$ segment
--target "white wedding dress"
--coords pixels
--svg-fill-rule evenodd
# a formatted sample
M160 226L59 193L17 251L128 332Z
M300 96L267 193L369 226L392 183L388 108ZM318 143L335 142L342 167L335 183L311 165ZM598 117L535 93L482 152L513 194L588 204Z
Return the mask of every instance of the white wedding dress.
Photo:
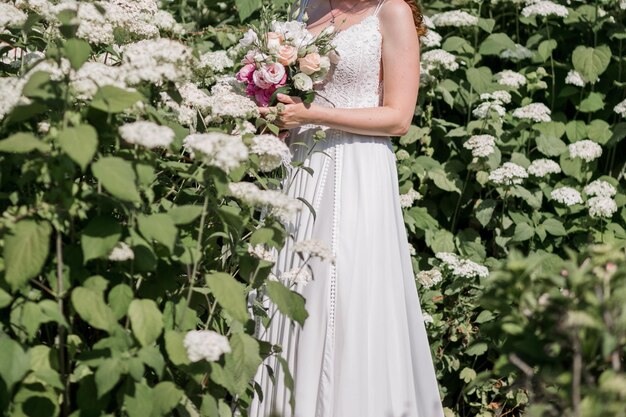
M305 207L287 227L295 241L316 239L326 243L335 256L336 262L312 261L313 281L296 289L304 296L309 315L303 327L281 315L271 303L267 304L274 317L268 329L257 325L257 337L282 346L282 354L293 374L295 387L292 394L285 383L285 376L277 359L271 355L259 369L255 379L262 389L263 399L255 396L250 407L250 417L282 416L287 417L443 417L443 412L428 341L415 283L407 237L400 204L395 155L389 137L359 135L331 129L326 130L326 139L314 144L313 135L319 127L309 125L292 131L289 140L294 160L301 161L314 173L294 169L286 180L289 195L306 199L315 209L316 217ZM320 87L315 103L340 108L378 107L381 103L382 85L380 81L381 43L378 14L380 3L374 12L359 23L339 32L334 41L341 59L326 83ZM294 242L290 239L279 253L274 271L277 276L303 263L291 249ZM297 142L316 147L313 153ZM295 401L295 412L290 407L291 394Z

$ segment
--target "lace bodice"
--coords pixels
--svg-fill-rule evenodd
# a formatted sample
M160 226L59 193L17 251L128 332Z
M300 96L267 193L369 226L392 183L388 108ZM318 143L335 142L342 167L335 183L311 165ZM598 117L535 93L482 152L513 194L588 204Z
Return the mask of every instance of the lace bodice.
M379 80L380 76L381 48L382 37L379 27L378 13L376 12L358 23L351 26L337 34L333 42L340 57L338 64L332 68L327 80L315 88L319 94L315 97L314 103L325 107L350 108L374 107L379 106L382 92L382 84Z

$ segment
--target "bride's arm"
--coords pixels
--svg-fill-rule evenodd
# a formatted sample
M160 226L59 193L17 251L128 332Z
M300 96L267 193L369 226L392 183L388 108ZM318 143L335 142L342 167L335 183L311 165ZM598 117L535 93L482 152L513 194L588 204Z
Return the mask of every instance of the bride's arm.
M358 134L381 136L399 136L405 134L408 130L413 118L419 86L419 43L410 8L403 0L388 0L380 12L380 26L383 37L382 54L382 62L384 70L384 96L382 106L369 108L328 108L315 105L307 106L288 96L280 95L278 99L286 104L285 110L279 114L282 127L291 128L310 123L322 125Z

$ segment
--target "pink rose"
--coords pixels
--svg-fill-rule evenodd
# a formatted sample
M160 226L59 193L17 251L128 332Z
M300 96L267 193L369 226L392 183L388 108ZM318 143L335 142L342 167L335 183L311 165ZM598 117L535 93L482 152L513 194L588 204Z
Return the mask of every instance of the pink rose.
M321 56L317 53L310 53L298 60L300 69L302 72L308 75L311 75L321 69Z
M241 61L244 64L252 64L256 62L255 59L255 55L259 53L259 51L253 49L248 51Z
M284 40L284 36L282 34L275 32L268 32L266 35L267 48L270 50L278 50Z
M267 106L270 104L271 98L276 89L273 86L272 88L264 90L257 90L256 95L255 93L255 98L258 104L262 106Z
M241 82L245 82L248 83L252 82L252 77L256 67L254 64L247 64L239 70L239 71L236 75L236 79Z
M282 45L278 50L277 54L279 63L285 66L289 66L296 61L298 54L298 49L290 45Z
M274 85L282 86L286 83L287 75L285 68L282 64L278 63L273 63L271 64L265 65L258 70L254 71L253 76L253 81L259 88L266 89Z

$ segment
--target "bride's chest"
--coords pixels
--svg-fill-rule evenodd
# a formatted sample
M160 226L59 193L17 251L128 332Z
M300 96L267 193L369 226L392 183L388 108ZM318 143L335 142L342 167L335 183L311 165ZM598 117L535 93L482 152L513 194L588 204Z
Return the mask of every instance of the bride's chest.
M378 25L378 18L375 16L370 16L359 23L339 32L333 41L333 43L340 58L335 71L338 72L347 71L351 73L373 70L377 76L381 57L382 37Z

